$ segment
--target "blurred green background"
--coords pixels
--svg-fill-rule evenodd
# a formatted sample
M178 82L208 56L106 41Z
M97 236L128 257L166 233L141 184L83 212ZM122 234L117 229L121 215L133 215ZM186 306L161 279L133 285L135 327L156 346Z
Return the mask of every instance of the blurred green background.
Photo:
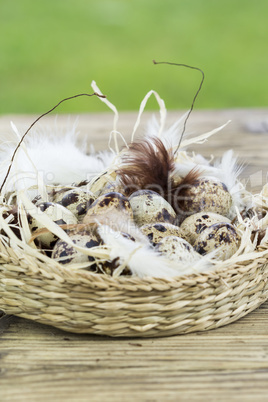
M205 82L196 104L196 108L267 107L268 82L267 78L268 66L267 44L268 34L267 22L268 10L268 0L226 0L222 1L204 0L181 1L177 0L34 0L0 0L0 114L11 113L40 113L47 110L61 99L82 92L91 92L90 84L93 79L119 110L137 110L144 95L151 89L157 90L165 101L168 109L189 108L202 76L198 71L164 65L154 66L152 60L184 63L199 67L205 71ZM107 110L105 105L96 98L78 98L61 107L58 112L78 112ZM148 106L151 110L158 106L151 100Z

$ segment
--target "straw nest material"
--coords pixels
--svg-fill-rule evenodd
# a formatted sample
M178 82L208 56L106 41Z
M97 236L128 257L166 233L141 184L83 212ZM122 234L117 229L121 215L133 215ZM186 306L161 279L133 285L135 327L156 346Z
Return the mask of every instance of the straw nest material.
M75 245L77 250L91 256L94 263L63 264L38 248L38 244L34 241L28 219L29 214L41 222L45 229L69 244L73 244L65 227L56 224L43 214L38 213L31 196L33 188L43 199L60 188L42 183L27 189L6 189L1 197L0 216L0 309L7 313L57 327L69 332L97 334L122 337L133 336L149 337L154 336L165 336L212 329L228 324L244 316L258 307L268 298L268 255L267 212L260 218L254 214L244 219L240 212L242 207L268 209L268 187L264 186L262 192L254 196L247 192L235 175L233 197L236 201L230 217L236 220L241 241L237 250L231 257L224 260L215 259L213 253L192 264L179 264L155 253L139 240L135 244L129 240L115 235L116 229L95 219L99 234L104 241L101 245L88 249ZM188 166L188 170L198 162L208 175L216 175L217 169L222 173L223 165L214 165L195 155L187 153L184 148L194 142L200 143L215 132L190 140L185 140L176 156L177 166L183 170L183 166ZM118 169L123 166L119 151L113 162L89 182L90 189L97 192L110 182L116 180ZM119 261L111 276L104 270L89 270L93 265L102 267L105 261L115 261ZM17 221L15 225L10 209L16 207ZM131 272L124 276L126 267Z

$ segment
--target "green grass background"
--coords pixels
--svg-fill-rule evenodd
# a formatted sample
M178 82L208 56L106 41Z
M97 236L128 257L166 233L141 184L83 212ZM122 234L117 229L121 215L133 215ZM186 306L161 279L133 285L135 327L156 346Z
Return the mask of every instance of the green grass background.
M267 107L268 94L268 57L267 52L268 30L268 0L226 0L222 1L208 0L66 0L0 0L0 114L11 113L42 113L61 99L80 92L91 92L90 84L93 79L119 110L136 110L147 90L156 89L164 99L168 109L189 108L201 78L199 71L164 65L154 66L151 60L185 63L202 68L205 73L205 83L196 104L198 108ZM71 101L60 108L58 112L104 111L106 107L98 99L82 98ZM156 109L156 103L150 100L149 109Z

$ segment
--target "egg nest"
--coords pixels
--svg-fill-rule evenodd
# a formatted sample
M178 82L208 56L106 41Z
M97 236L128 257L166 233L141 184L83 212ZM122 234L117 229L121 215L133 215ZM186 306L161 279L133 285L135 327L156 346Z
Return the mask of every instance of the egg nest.
M208 159L187 150L194 144L203 144L213 135L224 129L225 125L193 138L181 138L188 115L183 117L171 127L166 128L166 111L163 100L152 90L142 102L129 144L120 151L117 140L117 110L108 100L102 99L115 113L114 125L108 142L109 152L100 164L102 156L95 154L86 159L86 154L78 151L74 140L66 147L69 137L65 137L59 142L42 135L37 141L19 141L17 159L11 158L15 149L3 149L0 178L4 179L0 199L0 308L8 314L12 314L73 332L118 336L164 336L211 329L233 322L256 308L267 299L268 213L268 184L264 186L260 194L251 194L239 179L241 171L232 151L227 151L220 160ZM137 141L135 137L146 102L153 93L160 105L160 123L151 125L145 137ZM54 184L45 183L39 163L46 149L45 161L49 171L58 176L52 168L59 155L65 160L64 180L56 180ZM86 180L83 175L74 183L69 177L73 170L81 171L82 159L91 178ZM16 138L21 138L12 123ZM94 82L93 91L101 93ZM6 176L7 165L12 168Z
M267 255L268 189L266 184L260 194L252 195L239 180L240 170L231 151L226 152L220 161L207 160L201 155L185 151L193 144L202 144L211 136L224 129L225 125L194 138L181 140L182 127L189 115L183 117L169 129L165 129L166 111L163 100L152 90L145 97L141 104L137 120L133 130L130 143L120 150L117 141L117 110L108 100L102 99L115 113L114 126L110 136L109 149L114 139L114 149L105 168L88 180L77 183L50 185L44 183L38 172L38 165L33 169L37 172L36 185L12 190L12 178L22 175L19 163L13 165L0 199L0 242L2 262L16 260L34 266L34 261L41 261L56 269L63 267L73 271L89 271L95 274L115 277L126 276L165 278L207 272ZM143 140L135 141L135 137L146 102L153 93L160 107L160 122L156 127L155 122ZM27 143L22 143L19 150L27 155ZM93 81L92 86L95 92L102 93ZM94 154L92 158L97 164L99 156ZM9 162L2 163L1 174ZM39 141L39 149L42 153L43 142Z
M36 259L48 262L56 267L63 266L73 271L85 270L98 274L111 276L170 277L200 273L226 267L230 264L253 260L266 254L268 216L267 186L257 195L250 194L232 171L234 176L231 191L221 179L223 175L223 167L216 167L211 162L183 150L177 152L175 159L175 169L167 174L177 186L183 178L180 173L184 165L189 174L192 165L197 166L202 173L192 181L176 209L160 193L146 188L135 188L134 192L123 186L119 169L128 165L129 148L117 155L113 163L91 180L69 185L41 185L41 188L31 187L38 193L33 199L29 195L29 189L6 193L0 210L1 222L1 255L4 260L10 259L10 253L21 259ZM191 142L201 141L199 137ZM213 176L209 170L213 168Z

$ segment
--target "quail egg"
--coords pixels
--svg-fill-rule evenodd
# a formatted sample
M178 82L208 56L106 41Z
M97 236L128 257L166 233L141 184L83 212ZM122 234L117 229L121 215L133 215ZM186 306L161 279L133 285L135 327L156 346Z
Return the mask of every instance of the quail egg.
M104 262L100 262L98 265L98 273L104 273L104 274L112 276L116 268L118 268L120 264L119 260L119 256L118 258L114 258L113 260L108 260ZM133 241L137 241L129 234L124 232L120 232L120 235L127 239ZM131 273L130 269L126 266L123 270L120 275L124 275L128 276L132 274Z
M167 258L173 261L178 261L193 262L198 260L202 258L187 241L181 238L174 236L167 236L162 239L156 246L156 250L157 250L163 255Z
M86 190L87 192L89 185L89 180L83 180L81 181L77 183L77 182L72 184L73 187L78 188L84 190Z
M125 218L133 220L133 213L131 208L130 203L127 198L123 195L119 193L114 192L110 192L99 197L92 203L88 210L86 215L83 220L83 223L87 224L92 222L92 218L93 216L100 219L104 224L102 217L107 217L107 225L109 222L109 214L120 213L120 220ZM117 220L119 216L118 214Z
M191 215L184 220L180 226L180 227L184 232L187 240L190 244L194 243L200 233L205 229L215 223L224 222L231 223L230 219L221 215L211 212L202 212L204 211Z
M231 257L237 250L239 246L240 242L240 237L236 229L232 224L226 223L216 223L203 230L197 238L193 246L194 248L199 254L204 255L218 248L218 251L215 258L219 260L225 260Z
M80 263L88 262L91 263L96 260L93 257L76 250L73 246L60 239L59 239L54 246L52 254L52 258L57 259L61 264ZM94 234L89 231L80 231L82 232L70 233L69 235L70 239L77 245L81 247L89 248L97 246L101 244L100 240ZM93 267L90 263L91 269L96 270L96 266L94 263Z
M95 201L96 197L94 196L92 192L88 191L88 192L81 191L80 189L73 189L64 193L62 198L61 199L58 203L66 208L70 211L80 220L86 215L87 211L91 204Z
M232 198L225 184L219 180L215 178L202 177L195 180L191 185L187 185L186 188L178 188L177 200L178 206L178 210L180 210L183 215L187 214L189 215L203 211L210 212L214 212L224 216L227 216L232 204Z
M254 220L255 222L263 219L267 214L267 209L263 208L265 207L259 207L255 206L248 209L245 208L245 209L240 212L240 214L243 220ZM235 225L239 225L239 221L237 217L231 222Z
M111 261L106 261L104 264L103 262L99 264L98 274L99 273L104 273L107 275L113 276L115 269L119 267L119 258L116 258ZM126 276L130 276L131 274L131 273L130 269L126 266L123 270L120 275Z
M2 215L5 220L9 223L11 231L20 239L21 239L21 231L18 216L18 210L17 206L10 206L9 209L5 210ZM1 226L0 227L0 235L8 236L7 235L6 233Z
M139 190L131 194L129 198L130 205L133 211L135 223L139 226L146 224L157 222L166 222L173 223L176 217L176 213L170 204L161 196L157 193L151 190Z
M98 197L102 195L106 194L110 192L116 192L125 195L124 192L124 191L121 185L115 181L109 181L111 182L107 182L99 191L95 193Z
M47 215L54 222L59 225L66 224L77 224L77 218L69 210L58 204L49 202L39 202L35 205L39 208L38 209ZM57 236L50 232L39 235L37 240L43 248L52 249L56 242L58 238ZM33 234L37 230L46 227L35 218L29 216L28 220L29 222L29 226Z
M98 197L102 191L102 189L107 188L108 185L109 187L109 183L116 181L116 172L109 172L107 171L99 175L92 180L91 181L88 186L89 186L90 191L92 191L95 196ZM107 189L106 193L111 192L113 192L111 190Z
M35 204L39 202L42 202L42 198L40 194L36 195L32 200L32 203Z
M258 220L260 220L264 218L267 214L267 209L264 207L256 207L258 206L250 208L247 210L243 210L241 214L243 219L249 218L250 219L254 218L252 217L257 217Z
M68 187L64 187L57 189L53 189L49 194L48 193L50 202L58 203L63 198L64 194L73 189L69 185Z
M152 244L154 246L161 241L164 237L171 236L175 236L179 237L184 238L184 233L182 229L176 226L166 222L154 222L156 223L147 224L140 227L141 232L148 237L149 240Z

